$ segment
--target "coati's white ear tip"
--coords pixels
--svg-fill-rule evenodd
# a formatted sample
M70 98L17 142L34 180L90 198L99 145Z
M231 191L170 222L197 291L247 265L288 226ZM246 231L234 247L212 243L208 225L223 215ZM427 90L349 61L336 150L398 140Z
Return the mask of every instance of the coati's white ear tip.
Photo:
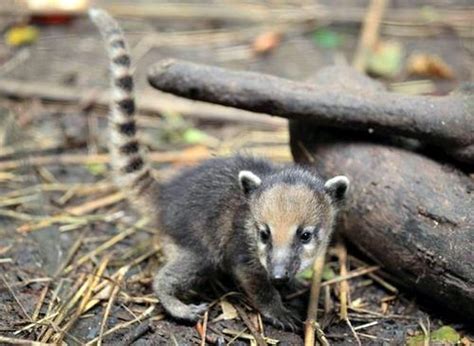
M349 179L346 176L340 175L341 176L336 176L326 181L325 186L326 187L328 187L334 184L343 184L347 186L347 188L350 184L350 183Z
M261 179L256 175L252 172L247 170L243 170L239 172L239 180L245 179L249 179L253 181L258 185L262 184L261 183Z
M336 201L341 201L345 196L350 187L350 183L349 179L345 176L336 176L326 181L324 185L325 191Z
M261 179L256 175L252 172L247 170L243 170L239 172L238 177L239 183L241 188L245 194L246 194L258 187L261 183Z

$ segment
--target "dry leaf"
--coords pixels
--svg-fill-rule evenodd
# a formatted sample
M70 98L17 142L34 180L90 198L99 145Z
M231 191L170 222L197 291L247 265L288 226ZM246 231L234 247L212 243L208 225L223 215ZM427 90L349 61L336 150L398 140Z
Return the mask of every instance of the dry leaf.
M361 308L366 304L364 303L362 298L358 298L354 300L353 300L350 305L353 308Z
M401 68L401 64L403 53L403 46L399 42L393 41L381 41L374 47L369 57L368 62L367 68L369 72L375 75L387 78L391 78L397 75Z
M257 54L266 54L270 52L276 48L280 44L281 38L281 33L273 31L269 31L261 34L256 37L252 45L253 51Z
M407 64L407 70L409 74L428 77L432 77L448 79L454 79L454 73L451 67L438 56L421 53L413 53L409 58Z
M10 46L20 46L34 43L38 39L39 33L38 29L32 26L15 26L8 30L5 34L5 39L6 43Z
M219 303L223 313L216 317L213 321L214 322L222 320L230 320L234 319L238 317L238 315L237 311L233 305L227 301L224 300Z

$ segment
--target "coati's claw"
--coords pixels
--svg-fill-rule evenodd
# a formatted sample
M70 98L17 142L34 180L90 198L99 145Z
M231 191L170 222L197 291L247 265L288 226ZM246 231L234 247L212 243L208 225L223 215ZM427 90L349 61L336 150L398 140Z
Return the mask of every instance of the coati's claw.
M172 308L168 307L167 311L168 311L170 315L174 317L175 319L191 323L196 323L201 318L203 314L208 308L208 304L205 303L196 305L197 304L185 304L181 303L181 304L172 307Z
M185 305L185 311L183 311L184 316L184 319L190 322L196 323L201 318L204 313L208 308L208 304L204 303L200 304L197 304L199 305L193 304Z
M301 321L297 318L293 312L283 307L278 308L280 309L272 309L273 311L263 314L264 319L277 328L292 331L293 333L301 329Z
M201 303L203 304L192 304L188 305L190 312L190 316L192 315L197 316L197 320L198 319L206 312L209 307L210 306L206 303Z

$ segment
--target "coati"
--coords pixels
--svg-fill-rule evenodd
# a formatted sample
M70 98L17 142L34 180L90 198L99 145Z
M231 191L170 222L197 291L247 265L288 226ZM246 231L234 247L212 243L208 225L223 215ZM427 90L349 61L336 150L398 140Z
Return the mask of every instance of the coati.
M169 182L161 184L154 178L144 157L136 131L134 94L129 52L122 32L115 20L102 10L92 8L90 15L106 42L110 63L112 97L109 116L110 149L113 174L119 187L126 192L131 203L152 218L160 232L160 238L167 261L154 278L153 288L165 310L174 318L195 322L206 309L207 305L186 304L179 298L200 280L219 272L231 273L236 282L266 319L276 326L294 328L297 320L284 306L276 285L293 280L296 273L310 265L318 254L327 246L340 202L344 199L349 186L349 180L343 175L324 181L312 171L296 166L280 166L263 159L238 155L233 157L212 159L185 171Z

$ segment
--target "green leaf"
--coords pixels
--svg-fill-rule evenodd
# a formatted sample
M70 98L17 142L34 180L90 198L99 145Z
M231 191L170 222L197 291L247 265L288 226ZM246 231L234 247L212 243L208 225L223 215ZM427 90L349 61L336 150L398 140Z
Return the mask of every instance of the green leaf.
M430 333L430 344L436 343L452 345L460 341L460 336L452 327L448 326L443 326L438 329ZM407 346L423 346L425 339L425 335L416 335L418 336L407 337Z
M326 264L324 267L322 275L322 280L325 281L330 280L336 277L336 275L330 265ZM308 268L298 274L298 278L306 280L310 280L311 279L313 274L313 270L312 267L308 267Z
M335 278L336 276L336 275L332 268L327 264L324 267L323 271L322 278L323 281L327 281Z
M308 267L297 275L298 278L306 280L310 280L311 279L313 274L313 270L312 267Z
M183 135L183 139L186 143L191 144L198 144L204 142L208 137L205 133L197 129L193 128L189 128L184 131Z
M89 172L95 176L102 175L107 171L107 167L105 164L99 163L95 163L97 164L87 164L86 167Z
M313 34L313 40L319 47L329 49L336 48L341 45L343 40L342 39L341 35L336 32L329 30L325 28L321 28L316 30Z
M431 333L431 340L433 341L437 341L451 343L455 343L459 341L460 340L460 336L452 327L448 326L443 326Z
M402 47L400 43L392 41L386 42L380 42L377 46L372 52L368 60L368 71L376 75L383 77L393 77L399 72L401 68L402 52Z

